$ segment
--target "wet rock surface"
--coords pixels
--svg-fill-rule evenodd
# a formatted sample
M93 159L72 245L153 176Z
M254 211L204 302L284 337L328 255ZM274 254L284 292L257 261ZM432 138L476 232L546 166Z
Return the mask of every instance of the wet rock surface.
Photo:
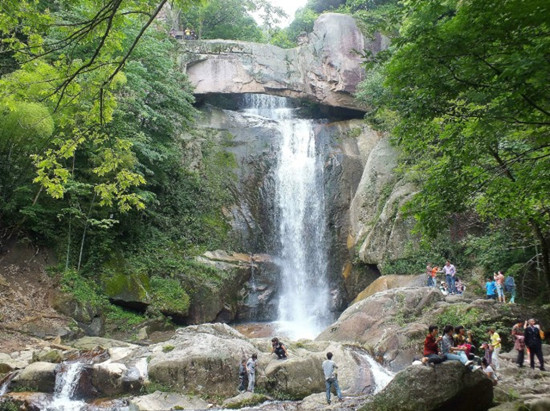
M435 366L413 365L398 373L386 388L360 409L364 411L377 410L397 410L410 411L450 409L458 411L485 411L492 405L493 397L493 384L481 370L472 371L457 361L448 361Z

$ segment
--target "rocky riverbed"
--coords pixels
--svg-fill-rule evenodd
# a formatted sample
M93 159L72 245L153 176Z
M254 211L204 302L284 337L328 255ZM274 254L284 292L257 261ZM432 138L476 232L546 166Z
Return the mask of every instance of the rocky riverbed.
M60 393L55 379L66 372L67 364L76 361L84 362L76 384L75 397L86 400L88 409L131 409L136 410L238 408L277 410L327 409L321 364L327 351L332 351L339 368L339 382L345 396L344 403L332 403L334 409L379 409L380 404L395 404L402 410L404 398L412 402L412 409L435 409L443 404L453 404L454 409L473 409L472 404L459 400L474 393L480 408L515 409L520 406L536 409L550 401L550 374L536 370L518 369L514 364L515 353L504 354L497 387L493 390L480 370L470 372L456 362L433 367L410 364L420 353L427 326L450 317L450 313L475 314L478 324L511 324L513 318L522 318L532 313L532 309L521 306L502 305L470 296L445 297L436 290L415 285L411 277L407 287L391 288L392 281L387 278L379 281L320 335L314 340L286 341L289 354L288 360L279 361L270 352L270 335L248 337L229 325L218 323L178 328L165 342L138 344L98 337L85 337L74 340L34 341L19 349L0 353L0 371L6 380L12 377L7 394L2 397L3 404L13 402L25 409L42 409ZM257 393L237 394L239 360L258 353ZM507 329L502 329L501 334L507 347ZM117 403L97 401L117 397ZM538 309L537 315L545 316L545 309ZM545 344L545 353L550 359L550 351ZM377 393L392 378L385 390ZM451 384L453 390L444 389ZM405 281L395 281L402 286ZM434 392L439 393L435 402Z

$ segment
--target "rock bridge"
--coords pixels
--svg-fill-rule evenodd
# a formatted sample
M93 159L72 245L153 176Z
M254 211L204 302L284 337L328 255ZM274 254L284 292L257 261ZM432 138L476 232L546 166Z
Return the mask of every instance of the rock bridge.
M333 13L328 13L319 17L315 23L313 32L302 38L301 45L292 49L283 49L273 45L223 40L198 40L181 42L183 50L180 63L195 88L195 95L224 94L262 93L308 100L323 105L361 111L365 110L353 96L360 81L364 79L364 70L361 65L363 52L367 50L375 53L386 47L387 39L380 35L370 40L365 39L351 16Z

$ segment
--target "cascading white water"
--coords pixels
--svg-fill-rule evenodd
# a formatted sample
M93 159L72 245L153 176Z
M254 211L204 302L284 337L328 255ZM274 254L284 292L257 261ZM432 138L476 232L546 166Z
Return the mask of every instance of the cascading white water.
M279 316L280 332L293 339L306 338L314 338L330 323L329 298L329 288L327 280L327 243L325 237L326 220L322 155L316 144L312 121L294 118L292 108L289 108L285 98L262 95L249 95L248 100L248 112L275 120L281 136L277 167L275 172L276 188L275 196L276 216L280 248L278 258L281 271L281 295L279 303Z
M69 362L65 364L66 367L64 371L61 371L56 374L55 389L54 396L51 403L47 404L44 408L48 411L81 411L86 407L86 403L83 401L74 400L73 396L79 382L81 373L84 367L84 363L76 361L74 362Z
M362 355L370 365L370 369L372 373L375 384L375 389L373 393L374 395L386 387L389 383L394 378L395 374L385 368L377 362L370 356L367 354Z

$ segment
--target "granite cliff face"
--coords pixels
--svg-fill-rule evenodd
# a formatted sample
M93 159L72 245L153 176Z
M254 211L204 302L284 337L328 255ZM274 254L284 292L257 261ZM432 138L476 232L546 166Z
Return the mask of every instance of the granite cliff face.
M379 35L373 40L366 40L357 27L353 18L347 15L328 13L319 17L315 23L313 31L299 47L291 49L283 49L272 45L222 40L190 41L183 42L181 64L195 88L195 93L200 95L215 93L233 94L250 93L263 93L295 98L304 98L324 105L359 110L365 109L353 97L357 84L364 79L364 71L361 65L361 53L366 50L377 52L386 47L387 40Z
M201 145L215 142L234 158L233 204L226 206L225 214L231 225L230 241L232 250L246 254L272 254L277 245L274 241L275 223L269 217L275 208L273 196L275 189L274 169L277 163L277 153L281 132L273 121L242 111L245 95L262 94L289 97L299 116L315 119L314 134L323 157L326 203L327 229L330 253L328 268L332 299L331 310L340 312L367 286L381 274L378 267L383 262L401 257L410 238L411 221L403 218L398 208L414 193L414 186L396 179L394 171L398 153L390 144L388 137L372 130L361 120L363 107L353 97L357 85L365 78L358 51L367 49L375 53L387 47L384 37L366 40L350 16L328 13L320 17L315 23L314 30L298 48L282 49L271 45L217 40L182 42L181 63L195 89L202 114L196 126L205 139L189 138L188 152L195 153L183 162L189 167L200 166ZM237 297L241 308L233 309L227 320L274 319L276 294L276 263L266 270L251 268L246 271L246 280Z

